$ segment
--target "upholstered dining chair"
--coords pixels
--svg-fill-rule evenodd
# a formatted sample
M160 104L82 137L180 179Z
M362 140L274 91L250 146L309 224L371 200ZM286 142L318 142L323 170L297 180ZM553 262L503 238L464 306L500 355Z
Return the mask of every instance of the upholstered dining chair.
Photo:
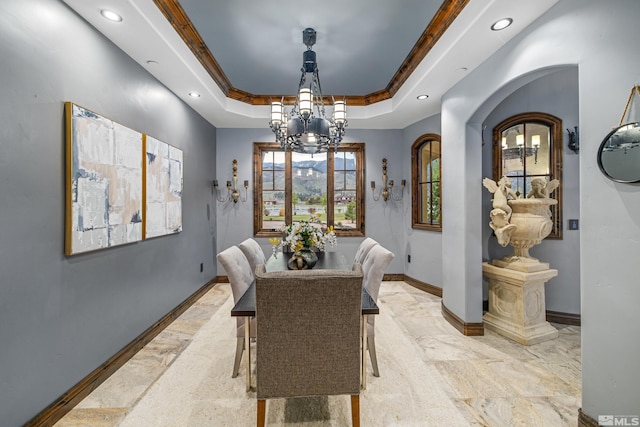
M266 399L336 395L351 395L352 424L359 427L361 301L362 297L362 272L360 264L355 263L352 270L298 270L265 272L264 265L259 265L256 270L256 308L257 330L256 365L257 426L264 426L266 411Z
M219 253L217 259L226 271L232 291L234 303L238 301L249 287L254 279L252 271L249 262L241 250L237 246L232 246ZM243 317L237 317L236 333L237 339L235 357L232 375L233 378L237 377L244 348L245 325ZM255 318L252 318L250 328L251 338L255 338L256 335Z
M377 302L380 286L387 267L394 257L394 254L379 244L373 246L368 253L362 266L363 274L363 280L362 284L375 302ZM375 344L375 316L368 316L367 321L367 347L370 357L374 376L379 377L379 372Z
M258 264L265 264L266 260L264 253L257 241L252 238L248 238L239 244L238 246L248 260L251 267L252 278Z
M378 245L378 242L371 238L367 236L361 243L357 249L354 261L360 263L362 266L365 258L373 246Z

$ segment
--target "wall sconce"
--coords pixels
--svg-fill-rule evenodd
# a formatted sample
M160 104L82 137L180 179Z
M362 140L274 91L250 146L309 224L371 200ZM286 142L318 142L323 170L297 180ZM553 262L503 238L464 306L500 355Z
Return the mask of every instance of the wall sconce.
M247 194L249 185L249 181L247 180L244 181L245 196L242 199L238 190L237 165L237 161L235 158L233 161L233 176L232 181L227 181L226 185L227 189L227 195L221 197L219 194L218 180L213 180L213 189L214 189L217 201L221 202L225 202L231 200L235 203L239 201L246 202L247 198Z
M573 132L569 129L567 129L568 134L569 138L568 148L575 152L577 155L579 151L579 139L578 128L576 125L574 128L574 132Z
M378 201L381 197L385 202L390 199L394 201L398 201L402 199L404 189L406 185L406 180L402 178L401 185L401 190L399 196L393 194L394 181L390 180L387 185L387 159L383 157L382 162L382 185L383 187L380 191L376 197L375 190L375 181L371 181L371 188L373 199L374 201Z

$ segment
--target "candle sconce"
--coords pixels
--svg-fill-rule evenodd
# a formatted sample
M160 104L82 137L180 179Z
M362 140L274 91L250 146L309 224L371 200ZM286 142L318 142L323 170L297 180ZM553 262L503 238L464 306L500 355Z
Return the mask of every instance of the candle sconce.
M398 201L402 199L405 186L406 186L406 180L404 179L401 180L401 188L399 196L393 194L394 181L392 180L386 181L388 180L387 173L387 159L383 157L382 162L382 188L376 196L376 188L375 181L371 181L371 188L373 200L378 201L381 197L385 202L390 199L394 201Z
M226 185L227 189L227 193L226 196L220 196L219 191L218 181L216 180L213 181L213 189L214 189L217 201L223 203L231 200L235 203L239 202L247 202L247 197L249 184L249 180L244 180L244 187L245 193L244 197L240 197L240 194L238 186L237 167L237 161L235 158L233 161L233 176L232 181L227 181Z

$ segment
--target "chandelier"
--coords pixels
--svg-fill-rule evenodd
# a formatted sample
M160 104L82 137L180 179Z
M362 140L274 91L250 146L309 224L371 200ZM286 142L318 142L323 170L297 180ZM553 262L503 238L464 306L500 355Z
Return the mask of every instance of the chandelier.
M336 151L344 135L347 124L346 115L346 100L333 102L333 114L329 120L326 116L324 100L321 89L316 60L316 53L311 49L316 41L316 30L307 27L303 32L303 42L307 48L303 55L303 64L301 70L301 77L295 102L290 112L286 112L284 106L284 97L281 101L271 102L271 119L269 125L275 135L276 140L284 150L289 149L296 152L313 154L327 152L332 146Z
M519 158L522 164L524 157L534 156L535 163L537 164L538 160L538 153L540 146L540 135L531 135L531 147L525 145L525 140L524 135L518 134L516 137L516 147L508 147L506 135L502 137L502 155L503 159L508 160Z

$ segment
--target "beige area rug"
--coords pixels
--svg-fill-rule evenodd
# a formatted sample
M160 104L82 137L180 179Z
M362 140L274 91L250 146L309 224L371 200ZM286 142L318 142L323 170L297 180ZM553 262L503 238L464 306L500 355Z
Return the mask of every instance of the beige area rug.
M234 328L235 320L229 316L233 300L229 297L226 301L195 335L192 342L171 365L120 423L120 427L163 426L255 426L256 416L256 400L254 391L246 393L244 367L237 378L230 378L235 346ZM439 376L435 367L422 362L420 347L391 318L392 312L382 306L381 313L376 322L378 354L381 377L373 377L369 368L367 389L361 393L361 422L363 426L451 426L468 424L454 404L434 381ZM319 398L275 399L267 401L267 425L336 426L350 426L350 405L348 396L317 397Z

